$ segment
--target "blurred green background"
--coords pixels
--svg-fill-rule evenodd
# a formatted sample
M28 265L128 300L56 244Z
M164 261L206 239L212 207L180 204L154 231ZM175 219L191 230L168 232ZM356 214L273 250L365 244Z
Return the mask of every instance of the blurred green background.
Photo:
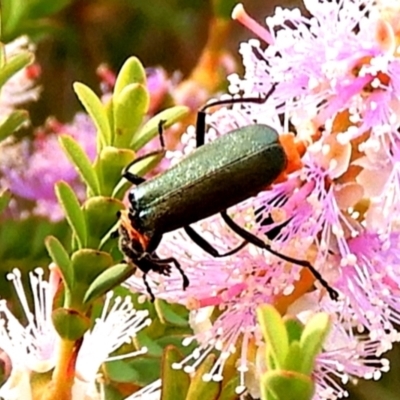
M146 67L162 66L170 75L180 73L183 80L193 71L205 46L217 1L205 0L42 0L1 0L2 17L2 41L6 43L25 33L37 44L37 60L42 70L40 81L42 93L39 101L29 105L33 127L41 126L50 115L63 122L68 122L81 107L72 89L72 82L80 81L97 90L99 81L95 71L101 63L106 63L116 72L130 55L137 55ZM400 350L397 346L389 355L392 367L391 372L378 382L361 382L356 386L349 385L352 400L400 400ZM243 0L247 12L261 23L278 5L284 7L303 7L300 1L254 0ZM232 22L224 47L237 60L237 71L241 73L240 58L237 51L240 42L253 36L238 23ZM236 1L221 1L226 7L231 8ZM42 232L38 237L41 241L48 232ZM36 259L41 260L42 254ZM7 238L10 243L13 238Z

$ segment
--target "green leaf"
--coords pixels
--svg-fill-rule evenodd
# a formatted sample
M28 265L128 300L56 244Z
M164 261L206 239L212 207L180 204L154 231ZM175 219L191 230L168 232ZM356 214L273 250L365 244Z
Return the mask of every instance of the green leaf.
M265 340L267 345L267 354L269 354L273 357L274 363L276 368L281 368L284 364L288 352L289 346L288 335L282 318L277 310L272 306L267 304L257 308L257 317ZM266 358L268 361L268 356Z
M144 124L140 131L133 136L133 139L131 144L134 151L138 151L140 149L158 134L158 127L160 120L165 121L164 126L163 124L164 129L168 128L189 114L190 110L187 106L174 106L163 111L159 113Z
M210 379L209 373L213 366L216 360L216 356L213 354L209 354L201 364L192 377L191 382L186 398L186 400L195 400L202 399L213 400L217 400L221 389L221 382L216 382Z
M294 318L284 318L284 322L286 329L287 333L288 331L289 342L296 341L300 341L301 335L303 331L304 327L304 326L298 319Z
M302 352L302 366L301 371L308 376L313 371L315 359L321 350L325 339L329 332L331 324L329 315L326 313L319 313L312 316L305 326L301 337L300 344Z
M23 124L29 120L29 113L24 110L15 110L3 120L0 126L0 142L12 134L20 128Z
M118 211L125 209L124 203L116 199L101 196L97 196L89 199L84 203L83 208L87 229L87 246L91 248L98 248L103 238L118 221L117 214Z
M4 44L0 42L0 70L2 69L6 62L5 47L5 45ZM2 20L2 15L0 12L0 34L1 36Z
M105 112L107 117L111 132L111 143L107 143L107 145L112 145L114 138L113 133L114 135L114 112L113 99L111 96L104 105Z
M311 400L314 393L314 384L311 378L299 373L288 371L270 371L262 375L261 380L261 396L262 400Z
M235 374L237 375L230 379L227 383L223 385L221 393L219 395L218 400L239 400L242 396L238 395L236 391L240 384L238 374Z
M111 378L114 382L126 382L130 385L145 386L153 382L159 378L160 364L160 358L155 359L149 357L142 356L127 360L106 362L103 368L106 372L107 377ZM108 400L108 396L104 398Z
M134 83L125 87L118 96L114 96L114 126L115 132L114 143L115 147L128 148L132 140L134 134L140 125L149 107L150 97L146 87L140 84Z
M97 96L90 88L83 84L75 81L73 87L79 99L92 119L96 127L100 146L97 148L101 148L112 143L112 134L106 111L101 101Z
M0 213L2 213L8 205L10 200L12 197L12 195L9 189L4 189L0 194Z
M30 64L34 61L34 55L28 51L18 54L7 60L6 64L0 69L0 88L17 72Z
M82 302L88 289L97 277L114 264L111 256L107 253L90 249L82 249L73 253L71 257L72 267L75 279L73 292L71 294L71 302L65 304L67 307L76 309L81 311L88 308L86 303Z
M114 91L114 96L118 97L124 89L127 86L133 83L138 83L144 86L146 85L146 74L145 70L140 61L137 57L132 56L126 60L119 73L115 84Z
M102 273L113 265L114 263L111 256L108 253L90 249L81 249L81 250L74 252L71 258L72 264L74 269L75 277L77 283L81 283L85 288L85 292L92 282Z
M135 152L128 149L120 149L108 146L101 150L99 156L96 160L94 167L97 172L97 174L101 179L104 196L111 196L116 186L121 179L123 169L135 158Z
M147 347L147 351L146 355L150 357L158 358L162 356L165 346L163 347L152 338L151 336L147 335L147 329L144 333L143 331L138 332L137 336L133 339L134 344L136 349Z
M188 327L187 314L185 311L186 309L184 306L176 307L172 304L170 304L165 301L157 299L154 303L157 314L161 322L165 324L170 324L181 327Z
M45 241L45 245L50 256L53 261L59 268L63 277L64 284L68 293L72 290L74 283L74 278L72 266L71 261L65 249L58 239L52 236L48 236Z
M28 8L28 2L25 0L1 0L1 29L0 33L3 41L7 41L15 38L16 31L20 25L20 21L26 16Z
M114 288L116 286L120 284L130 277L136 270L136 267L133 267L127 264L117 264L107 269L98 276L95 279L90 285L87 291L84 296L83 303L88 304Z
M294 341L290 343L289 349L285 362L282 369L287 370L285 371L303 372L301 371L302 361L302 352L299 341Z
M52 314L52 320L54 327L61 338L66 340L75 341L83 337L85 333L90 327L90 321L87 317L80 313L75 310L63 308L59 308L54 310Z
M75 166L81 178L87 185L95 196L100 194L100 187L98 179L87 155L75 139L68 135L60 135L60 141L61 145L68 157Z
M67 220L77 239L79 244L79 248L86 247L87 243L87 231L86 226L85 219L84 215L74 191L72 189L65 181L61 181L56 184L55 192L59 202L63 208Z
M168 345L172 345L180 349L185 356L190 354L195 348L197 346L194 340L190 346L186 346L182 349L182 342L190 336L192 332L189 327L186 334L180 333L178 334L176 329L173 327L164 331L160 330L161 334L155 342L162 350ZM155 324L155 321L153 319L153 324ZM160 334L157 331L156 334ZM171 331L171 334L167 333Z
M134 382L137 378L137 373L136 369L130 367L126 361L122 359L123 360L108 361L104 366L107 378L112 380L116 382Z
M162 376L161 374L162 381L161 400L190 400L186 395L190 384L190 378L187 373L180 369L173 369L172 365L182 360L182 356L178 350L172 346L167 346L164 352L162 362ZM200 392L198 399L205 399L210 400L213 398L208 396L202 397Z

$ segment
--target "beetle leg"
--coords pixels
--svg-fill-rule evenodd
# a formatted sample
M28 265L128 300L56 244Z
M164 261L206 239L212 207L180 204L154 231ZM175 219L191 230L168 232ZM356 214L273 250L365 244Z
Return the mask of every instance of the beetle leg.
M199 111L198 111L197 115L196 124L196 148L200 147L201 146L205 143L205 138L206 122L205 124L206 115L205 111L203 109Z
M186 290L190 283L188 278L181 267L180 263L174 258L172 257L164 259L159 259L157 255L153 255L152 260L153 262L161 267L165 265L168 265L172 263L174 264L175 268L179 271L182 276L183 280L183 289Z
M110 237L111 239L115 239L119 237L119 233L118 229L116 229L110 233Z
M132 173L128 171L125 171L122 176L124 178L134 185L138 185L146 181L146 179L138 175Z
M147 272L144 273L142 278L145 285L147 291L150 296L150 301L153 303L155 301L155 297L153 293L147 280Z
M337 300L339 295L337 291L333 289L317 270L313 267L311 263L306 260L301 260L290 257L280 253L272 249L271 246L264 242L256 236L250 232L236 224L227 214L226 209L220 213L222 217L230 229L231 229L237 234L250 243L251 243L258 247L266 250L272 254L288 262L299 265L308 269L321 284L328 292L330 296L333 300Z
M234 254L239 251L248 244L248 241L243 241L240 245L229 251L225 253L221 254L208 242L189 225L184 227L185 231L192 241L205 251L211 255L216 258L228 256Z
M132 166L141 161L150 157L163 154L165 153L165 149L163 147L162 149L154 151L137 158L125 167L122 173L122 177L124 178L133 184L137 185L144 182L146 179L138 175L129 172L129 170Z
M206 111L207 109L215 106L227 104L244 103L256 103L261 104L265 103L268 98L273 92L276 86L276 83L274 83L264 97L232 98L234 99L217 100L204 105L197 113L196 128L196 147L202 146L205 142L205 135L206 125L205 121L206 117Z
M138 175L129 172L129 170L132 166L141 161L148 158L159 155L165 155L166 150L164 138L163 133L163 126L166 121L161 119L158 124L158 131L160 143L160 149L148 153L140 157L136 158L129 164L124 169L122 173L122 177L123 177L133 184L137 185L143 183L146 179Z

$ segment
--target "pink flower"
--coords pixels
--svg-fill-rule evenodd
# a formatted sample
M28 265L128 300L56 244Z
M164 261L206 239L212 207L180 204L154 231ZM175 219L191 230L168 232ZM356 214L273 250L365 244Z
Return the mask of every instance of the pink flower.
M232 96L254 97L257 93L263 98L274 84L276 89L264 104L236 104L229 108L222 108L209 117L210 136L227 133L235 127L263 123L275 128L288 155L289 167L271 187L228 211L236 222L266 241L270 238L272 248L282 254L311 262L331 287L341 293L338 301L331 300L325 289L310 272L251 245L230 257L214 259L196 246L184 233L179 231L166 234L157 253L162 257L176 257L190 281L190 286L183 292L181 276L175 270L169 278L150 273L154 295L170 302L178 302L192 309L192 323L199 346L176 367L192 372L211 350L220 350L220 356L204 379L222 380L224 364L229 356L235 357L240 381L237 391L253 390L251 376L258 376L260 369L255 355L261 351L263 345L255 314L256 305L270 302L284 315L293 315L304 321L310 313L325 311L334 319L334 326L315 367L314 375L317 388L314 400L342 398L347 394L332 377L339 377L344 384L352 376L375 380L388 369L388 362L380 356L400 339L398 330L400 307L400 242L399 233L400 211L399 138L400 126L399 91L400 54L396 45L400 39L399 24L392 9L372 1L308 1L306 5L311 17L302 16L298 9L289 10L277 8L275 15L267 19L268 29L264 29L237 7L234 16L267 43L253 39L241 46L245 75L242 79L235 75L230 77ZM224 224L218 214L195 224L195 228L221 252L234 248L241 242ZM181 140L186 146L180 154L192 151L193 131L189 131ZM134 277L126 283L135 290L146 291L141 280ZM285 146L288 131L292 131L292 148Z

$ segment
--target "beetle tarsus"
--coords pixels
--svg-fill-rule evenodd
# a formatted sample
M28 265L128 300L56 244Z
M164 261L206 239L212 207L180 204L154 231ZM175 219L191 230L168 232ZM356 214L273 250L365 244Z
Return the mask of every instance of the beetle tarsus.
M155 301L155 297L148 282L147 277L147 272L143 274L143 281L146 288L146 290L150 297L150 301L153 303Z

